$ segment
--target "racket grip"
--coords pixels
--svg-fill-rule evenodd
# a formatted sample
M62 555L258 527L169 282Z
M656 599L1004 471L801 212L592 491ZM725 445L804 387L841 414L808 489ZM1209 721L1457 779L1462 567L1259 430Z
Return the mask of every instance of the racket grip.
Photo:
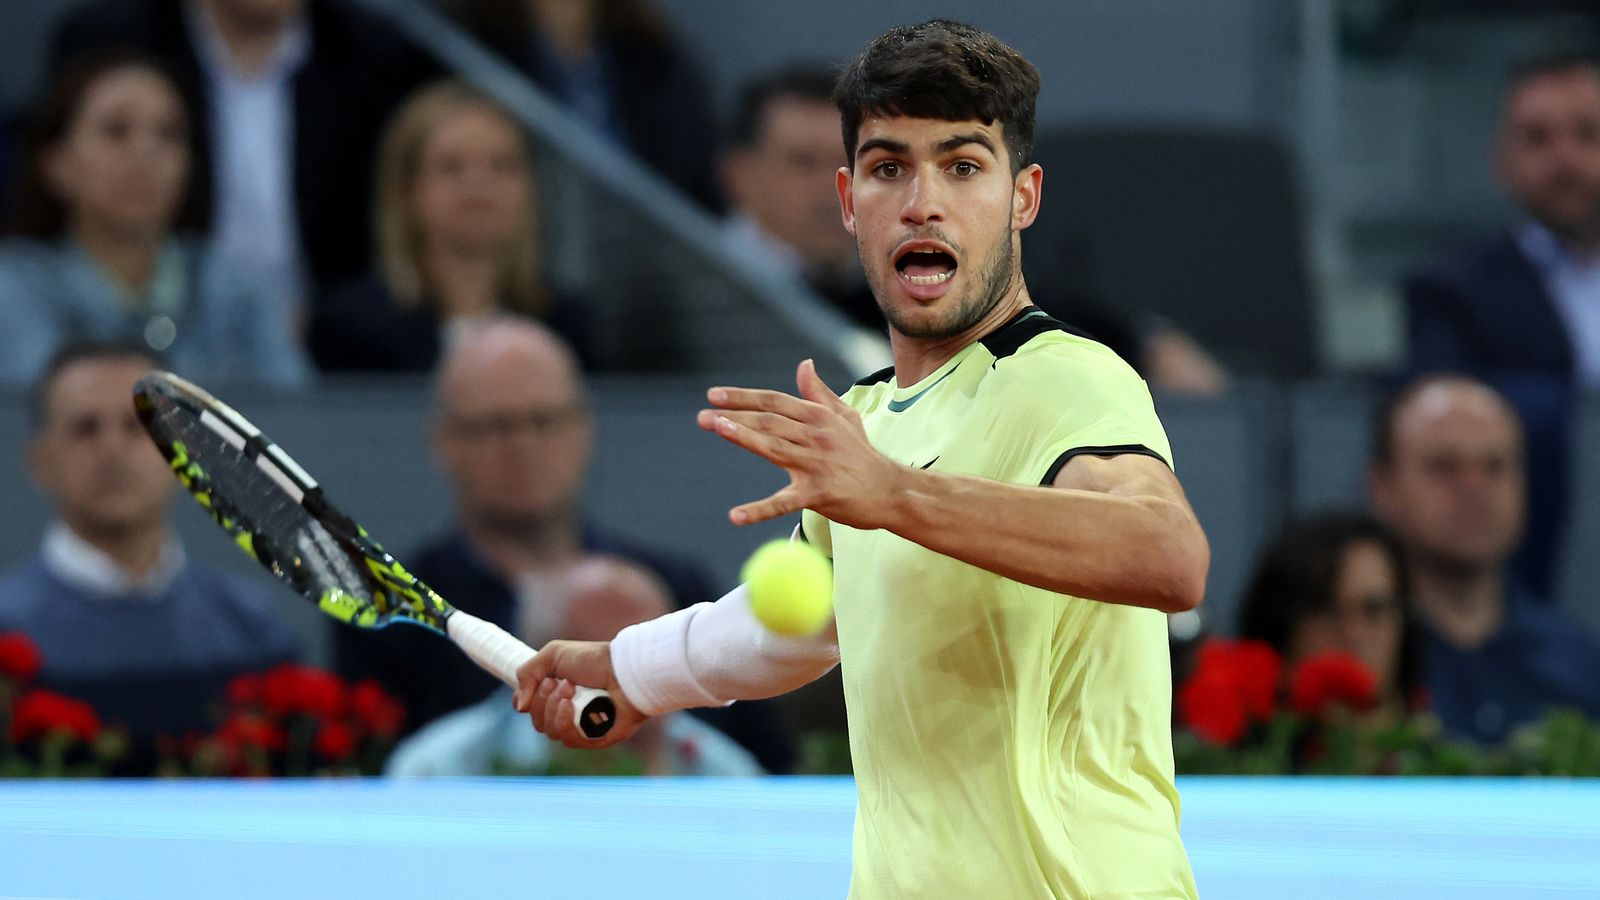
M474 662L512 688L517 687L517 671L536 655L536 651L493 623L456 609L446 619L447 634ZM577 686L573 699L575 724L585 736L594 739L604 736L614 724L616 716L614 702L604 690Z

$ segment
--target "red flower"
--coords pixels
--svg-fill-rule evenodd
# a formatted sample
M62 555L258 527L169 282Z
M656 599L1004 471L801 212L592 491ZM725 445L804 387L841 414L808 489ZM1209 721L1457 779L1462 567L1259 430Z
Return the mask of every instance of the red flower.
M1377 703L1377 679L1360 660L1343 651L1327 651L1309 657L1296 666L1291 675L1290 704L1298 714L1320 719L1335 705L1355 710L1369 710Z
M264 677L258 674L242 674L231 680L227 689L227 695L229 703L235 706L242 706L246 707L259 705L262 701L264 692Z
M1243 736L1250 721L1237 687L1230 678L1220 674L1198 674L1185 682L1178 695L1179 709L1182 720L1188 728L1211 743L1230 747Z
M375 681L367 680L356 685L350 695L351 710L359 726L375 737L388 738L397 734L404 719L405 711L401 704L388 695Z
M30 681L38 672L42 664L41 656L35 644L22 632L7 632L0 635L0 677L6 677L18 682Z
M65 733L86 743L95 741L102 726L98 716L90 705L46 690L33 690L19 698L13 710L12 737L17 744L57 732Z
M1212 639L1203 644L1198 654L1194 673L1180 689L1178 697L1179 712L1184 725L1213 743L1230 745L1238 740L1252 722L1269 720L1274 713L1281 669L1279 657L1269 644L1259 641L1227 641Z
M329 720L321 724L313 740L313 750L324 758L334 761L348 759L355 751L356 741L352 732L345 724L336 720Z
M303 714L319 718L333 718L341 714L345 706L345 686L337 677L323 670L296 664L285 664L265 673L262 689L262 701L268 712L276 716Z
M259 747L272 752L281 752L287 744L287 738L283 729L260 715L249 713L234 713L225 722L217 734L218 740L226 747L232 748L246 746Z

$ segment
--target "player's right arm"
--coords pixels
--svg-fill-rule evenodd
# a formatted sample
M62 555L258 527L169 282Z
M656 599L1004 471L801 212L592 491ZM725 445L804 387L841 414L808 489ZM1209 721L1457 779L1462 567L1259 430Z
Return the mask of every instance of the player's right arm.
M837 635L832 625L813 638L787 638L769 632L753 615L743 584L715 602L705 602L625 629L611 642L552 641L518 671L516 709L530 714L537 730L573 748L600 748L627 739L648 716L696 706L723 706L738 700L762 699L794 690L824 675L839 662ZM575 684L604 687L617 705L617 723L600 741L586 738L575 727L571 700Z

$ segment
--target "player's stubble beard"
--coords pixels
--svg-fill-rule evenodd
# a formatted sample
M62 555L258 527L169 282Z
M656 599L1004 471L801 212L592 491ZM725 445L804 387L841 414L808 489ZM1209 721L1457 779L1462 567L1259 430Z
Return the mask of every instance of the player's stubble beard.
M962 334L980 321L1010 293L1015 278L1012 233L1008 222L988 255L979 265L972 290L958 300L942 318L931 322L911 320L886 299L890 294L891 285L887 282L897 276L892 262L886 272L871 265L863 253L860 239L856 240L857 254L868 277L869 285L880 308L892 330L906 337L921 340L939 340ZM936 228L926 229L925 237L939 240L959 251L959 247L948 239Z

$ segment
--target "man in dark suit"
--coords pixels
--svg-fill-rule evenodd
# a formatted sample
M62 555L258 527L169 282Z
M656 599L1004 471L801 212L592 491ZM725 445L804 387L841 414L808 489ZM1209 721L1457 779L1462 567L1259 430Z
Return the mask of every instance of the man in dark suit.
M1530 465L1530 520L1527 536L1513 569L1538 594L1550 596L1553 569L1564 525L1570 416L1575 389L1600 387L1600 62L1566 55L1537 61L1518 68L1508 82L1496 150L1497 178L1524 213L1520 223L1410 280L1405 287L1410 316L1410 372L1456 371L1474 374L1495 386L1510 400L1524 422Z
M312 288L364 272L370 257L369 203L375 141L390 112L431 70L421 54L384 23L343 0L91 0L67 16L57 33L54 54L57 69L78 57L116 49L136 49L156 56L171 66L187 96L194 122L196 179L213 196L213 227L224 251L278 279L301 298Z

